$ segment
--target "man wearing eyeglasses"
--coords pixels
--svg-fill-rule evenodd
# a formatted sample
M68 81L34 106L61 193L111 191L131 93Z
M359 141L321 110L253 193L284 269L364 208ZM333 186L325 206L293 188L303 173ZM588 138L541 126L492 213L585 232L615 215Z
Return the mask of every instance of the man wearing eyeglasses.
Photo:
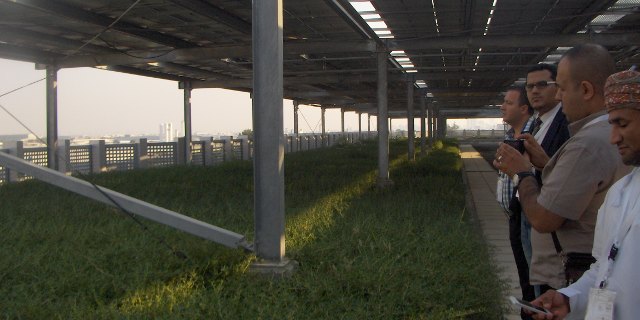
M498 169L512 176L520 197L522 208L536 233L532 232L533 254L531 263L530 280L531 284L545 284L551 288L563 288L567 283L563 261L566 252L591 254L597 212L609 187L630 170L624 166L616 149L607 140L611 127L607 120L604 102L604 84L607 77L615 71L615 64L607 49L598 45L586 44L572 48L563 55L558 67L557 86L557 98L562 100L564 113L570 123L571 137L550 159L531 135L523 135L515 137L525 139L525 147L530 159L526 158L513 148L505 144L500 144L494 164ZM530 170L532 165L543 169L542 176L543 183L541 188ZM556 233L559 245L563 248L558 250L552 237L552 232Z
M530 103L536 112L534 126L532 133L536 141L544 150L548 157L552 157L564 142L569 139L568 122L562 110L562 103L555 98L558 90L556 83L557 69L555 65L541 63L528 70L525 86ZM531 233L538 233L534 230L531 230L531 226L524 212L521 221L521 240L526 258L530 266L532 257L535 253L536 244L532 243L532 239ZM537 296L549 288L548 284L544 283L538 283L535 287L535 295ZM542 185L542 171L536 168L535 175L539 185Z
M527 74L526 87L529 100L536 113L536 119L537 125L533 130L533 134L536 140L542 147L550 158L569 137L568 123L562 109L562 105L560 101L556 99L557 87L556 82L557 70L556 66L542 63L535 66L530 69Z

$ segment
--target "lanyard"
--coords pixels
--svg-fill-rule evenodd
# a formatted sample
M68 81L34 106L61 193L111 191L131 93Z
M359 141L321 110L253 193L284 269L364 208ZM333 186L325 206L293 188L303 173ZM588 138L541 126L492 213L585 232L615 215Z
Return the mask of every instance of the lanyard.
M612 245L611 245L607 259L607 268L602 280L599 284L599 288L603 288L607 286L607 281L613 270L613 265L621 246L622 242L631 229L633 222L637 216L635 213L638 202L638 197L635 197L635 201L633 205L630 204L633 195L628 195L625 207L618 207L626 215L623 221L618 225L617 232L614 237ZM632 173L625 177L624 187L620 189L622 195L626 190L639 172L637 168Z

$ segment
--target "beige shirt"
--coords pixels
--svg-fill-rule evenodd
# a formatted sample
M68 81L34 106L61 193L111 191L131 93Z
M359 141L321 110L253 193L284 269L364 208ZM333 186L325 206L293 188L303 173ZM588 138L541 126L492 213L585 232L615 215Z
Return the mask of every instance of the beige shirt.
M554 154L542 172L543 187L536 201L547 210L567 219L556 232L564 252L581 252L588 253L592 251L594 231L598 210L604 200L607 191L613 183L629 172L631 168L623 165L616 147L608 142L611 128L607 120L606 113L602 111L570 124L569 129L572 137ZM546 284L555 288L565 287L565 278L563 270L562 259L557 253L550 233L540 234L532 228L531 235L533 253L530 272L530 284Z

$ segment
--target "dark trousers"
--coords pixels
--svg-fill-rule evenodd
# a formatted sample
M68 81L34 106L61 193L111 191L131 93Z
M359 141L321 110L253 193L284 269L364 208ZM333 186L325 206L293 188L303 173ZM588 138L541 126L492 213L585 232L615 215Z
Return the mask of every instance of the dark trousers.
M509 235L511 247L513 252L519 277L519 281L522 292L522 298L526 301L531 301L535 299L534 287L529 282L529 267L524 252L521 239L521 216L519 212L509 217ZM521 313L522 319L532 319L523 313Z

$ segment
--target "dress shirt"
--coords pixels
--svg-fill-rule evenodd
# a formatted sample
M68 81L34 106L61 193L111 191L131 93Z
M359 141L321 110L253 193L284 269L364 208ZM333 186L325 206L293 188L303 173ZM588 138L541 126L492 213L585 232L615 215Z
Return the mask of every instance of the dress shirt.
M556 115L559 111L561 107L561 103L558 103L554 108L542 115L539 115L540 120L542 121L542 125L534 137L539 144L541 144L548 131L551 124Z

